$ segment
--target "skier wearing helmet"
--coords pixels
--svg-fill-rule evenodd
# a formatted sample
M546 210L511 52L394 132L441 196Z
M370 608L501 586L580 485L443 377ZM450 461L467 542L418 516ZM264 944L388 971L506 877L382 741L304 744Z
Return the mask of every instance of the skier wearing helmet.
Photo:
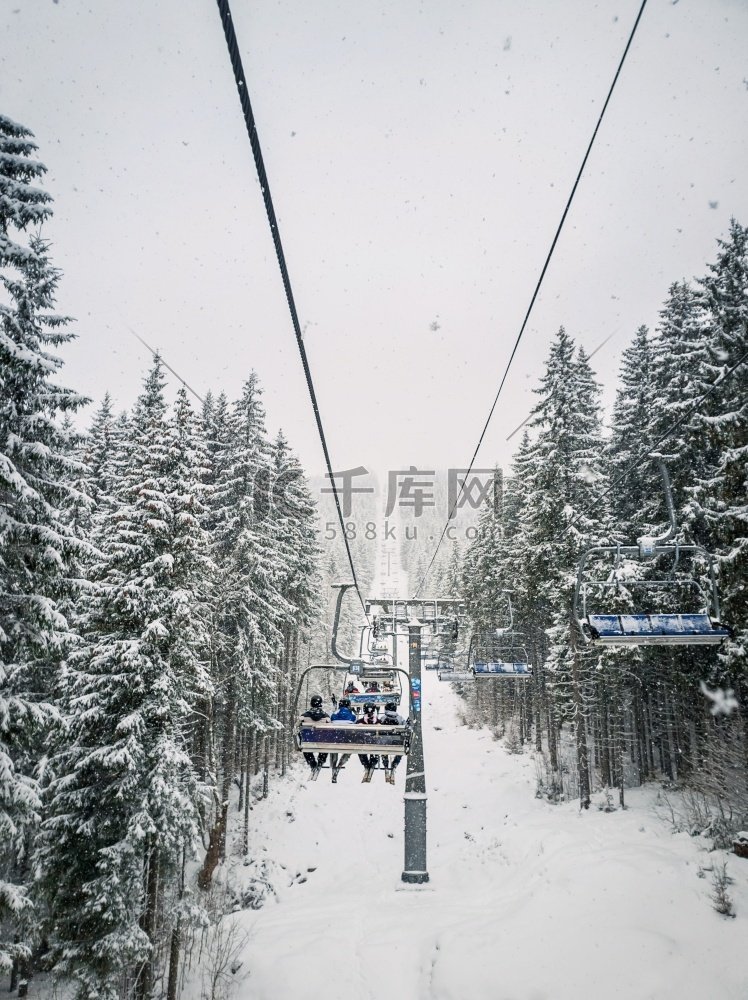
M310 708L302 714L302 720L308 720L314 723L329 722L331 718L324 711L322 707L322 697L319 695L313 695L310 700ZM311 752L304 752L303 756L311 768L311 776L313 780L316 780L323 765L327 758L327 753L320 753L316 756Z
M352 724L356 722L357 718L355 713L352 709L350 699L346 697L339 699L337 710L331 715L331 722L334 723ZM339 771L344 767L350 757L350 753L342 754L339 758L337 752L330 755L330 762L332 773L332 782L337 783Z

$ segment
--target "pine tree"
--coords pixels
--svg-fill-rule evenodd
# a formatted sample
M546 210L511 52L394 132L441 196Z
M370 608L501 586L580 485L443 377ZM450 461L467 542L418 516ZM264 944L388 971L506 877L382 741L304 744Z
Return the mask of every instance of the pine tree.
M208 448L211 465L210 479L212 488L208 521L212 527L212 551L219 582L214 598L212 647L214 682L221 696L214 702L214 729L216 746L217 792L209 846L199 878L200 887L207 888L224 853L230 791L236 764L237 748L242 726L264 734L275 729L276 655L283 641L282 623L291 608L278 589L279 565L273 550L269 504L270 455L261 390L256 373L252 372L244 385L240 399L228 410L220 396L210 415L213 427Z
M710 462L701 429L699 413L688 415L711 382L707 367L707 349L702 296L685 282L671 284L652 343L652 367L651 388L656 404L652 408L645 442L654 444L653 458L663 458L669 472L677 515L681 518L687 498L687 489ZM658 533L668 522L662 486L656 465L650 460L640 474L644 485L648 479L649 501L645 496L643 508L638 514L642 534ZM666 439L656 444L665 433ZM684 420L677 430L672 428Z
M33 141L33 133L23 126L0 114L0 268L12 265L21 269L35 254L34 249L14 241L14 233L24 233L30 227L38 227L52 215L51 195L34 185L46 172L46 167L33 157L38 148Z
M63 362L54 352L73 337L65 328L69 321L53 312L60 272L51 265L48 246L37 234L24 243L20 235L30 227L37 226L51 215L50 196L33 185L46 170L33 156L36 148L27 129L0 115L0 285L4 294L0 315L0 970L28 957L31 932L31 904L27 886L31 858L28 853L40 808L37 764L43 753L42 740L55 712L53 701L59 661L73 637L60 608L73 589L73 557L80 548L61 510L71 497L65 479L71 464L66 457L67 438L57 419L81 406L86 400L55 381Z
M66 699L69 721L65 745L56 756L39 862L42 888L52 917L48 931L59 974L75 981L77 998L116 998L121 976L129 977L140 1000L152 997L154 947L163 905L163 889L175 876L195 839L199 822L199 790L185 740L192 706L204 683L203 652L206 641L206 543L199 523L200 502L195 483L193 422L184 395L178 398L175 421L167 421L161 364L157 360L148 376L132 417L132 433L114 490L117 505L114 513L104 507L95 517L95 539L102 555L93 575L98 588L84 617L86 647L70 658Z
M546 665L553 679L551 690L560 709L568 713L574 727L582 805L589 806L590 786L587 734L588 658L583 653L572 616L572 597L578 557L604 525L604 512L598 510L595 518L589 511L596 497L603 448L600 433L599 391L585 354L580 350L575 354L573 342L562 327L552 347L531 423L537 435L531 454L533 475L521 528L531 557L528 569L541 606L547 608L549 653Z
M637 331L633 343L623 353L613 413L611 434L607 447L610 480L624 479L611 493L610 504L615 536L630 545L643 532L642 519L651 502L653 487L653 472L650 460L639 458L649 445L656 400L653 382L653 350L647 327L642 325Z
M717 259L700 285L708 315L708 370L713 384L737 365L741 364L710 398L701 422L712 462L694 491L696 515L706 522L709 542L717 548L723 618L743 633L741 638L725 647L724 666L743 691L748 693L747 645L744 631L748 625L748 589L745 582L748 575L748 473L748 289L748 230L732 219L728 240L720 240Z

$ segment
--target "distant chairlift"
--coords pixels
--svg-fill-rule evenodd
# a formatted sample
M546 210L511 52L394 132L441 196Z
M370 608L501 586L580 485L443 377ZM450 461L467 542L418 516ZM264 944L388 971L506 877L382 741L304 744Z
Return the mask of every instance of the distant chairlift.
M444 653L440 653L437 667L439 680L445 682L449 682L474 681L474 674L472 670L468 670L464 665L467 660L467 654L464 650L451 655Z
M595 546L585 551L580 560L574 596L574 614L586 641L605 646L700 645L718 645L733 635L733 630L719 621L719 602L713 555L701 546L680 544L671 540L678 531L667 469L662 461L657 461L662 478L670 522L669 530L660 537L640 537L635 545ZM647 588L674 591L686 589L695 590L702 600L702 610L695 612L662 613L653 611L631 614L587 613L587 591L631 590ZM648 579L621 579L623 557L632 557L642 562L665 556L672 560L667 576ZM682 554L700 557L708 564L709 582L706 590L692 575L676 577L676 573ZM590 557L613 557L612 573L608 579L585 579L585 567Z
M462 681L480 679L506 680L513 679L526 680L532 677L533 670L527 654L526 641L524 635L515 629L510 594L506 592L507 607L506 618L501 626L493 629L476 632L471 637L467 654L467 667L460 669L439 668L439 679L446 681Z
M371 626L362 626L359 649L359 659L350 661L350 672L345 684L344 695L350 698L352 705L360 705L371 703L380 706L393 702L399 705L401 698L401 687L397 672L394 668L393 659L388 639L381 635L373 635ZM347 690L353 680L360 689L358 694ZM377 686L378 691L366 691L366 687Z
M421 650L421 664L423 669L428 670L437 670L439 665L439 654L438 649L431 646L427 646Z
M510 596L507 592L508 620L506 625L493 630L476 633L471 638L468 653L468 667L472 669L476 679L513 679L528 680L533 674L532 667L527 653L526 640L523 634L515 630Z

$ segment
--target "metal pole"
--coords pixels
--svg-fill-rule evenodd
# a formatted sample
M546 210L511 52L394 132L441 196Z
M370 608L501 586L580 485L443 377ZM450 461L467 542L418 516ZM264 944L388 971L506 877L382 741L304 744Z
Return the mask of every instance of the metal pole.
M404 868L401 878L403 882L419 884L429 882L429 875L427 869L427 826L426 822L427 802L422 734L421 659L421 623L410 621L408 625L409 647L410 697L411 715L415 721L410 753L407 758L406 790L404 796Z

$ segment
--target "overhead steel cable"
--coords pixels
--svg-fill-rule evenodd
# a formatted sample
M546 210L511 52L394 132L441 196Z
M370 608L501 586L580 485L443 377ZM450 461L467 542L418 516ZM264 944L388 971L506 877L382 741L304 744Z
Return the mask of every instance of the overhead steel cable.
M423 586L435 561L451 520L456 510L496 407L521 340L526 328L579 184L599 130L646 6L648 0L642 0L638 13L601 110L551 244L535 287L528 307L491 407L469 464L454 500L432 558L414 594L414 600Z
M711 385L682 416L654 441L636 455L631 463L594 501L575 516L570 523L554 535L547 544L552 544L562 537L584 517L599 507L600 503L638 467L642 459L650 457L653 451L677 430L698 411L702 404L715 390L726 382L748 359L748 351L746 351L733 366L718 376Z
M347 534L335 479L303 338L273 202L247 86L228 0L217 0L225 37L247 131L249 138L283 283L289 310L324 456L326 467L330 480L342 536L352 576L353 584L365 615L368 619L365 604L360 590Z
M152 347L131 327L127 325L128 331L150 352L154 359L158 359L165 368L203 405L205 405L205 400L178 374L174 368L169 365L161 353Z

